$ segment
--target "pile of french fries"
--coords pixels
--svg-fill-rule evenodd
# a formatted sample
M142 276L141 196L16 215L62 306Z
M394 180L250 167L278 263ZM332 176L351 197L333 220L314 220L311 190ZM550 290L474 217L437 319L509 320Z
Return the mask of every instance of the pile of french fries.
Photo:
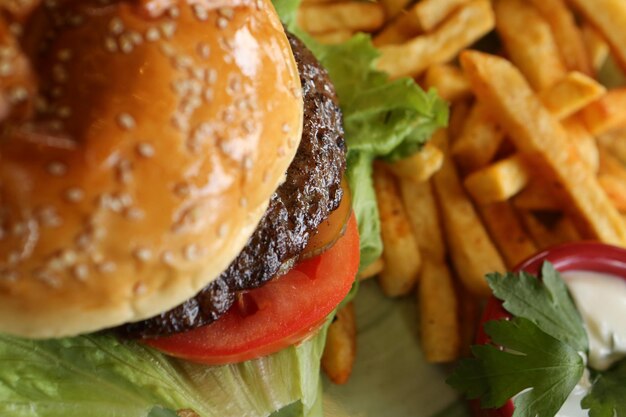
M598 78L607 61L626 71L626 0L382 0L378 3L325 0L305 0L299 14L300 24L322 42L340 42L358 31L369 31L381 52L378 67L393 77L410 76L427 89L433 88L452 106L449 127L439 131L418 155L393 163L377 162L374 178L382 224L383 256L362 274L361 278L376 276L383 292L392 298L417 292L422 347L425 358L434 363L455 361L472 341L482 301L491 294L483 275L495 271L505 271L541 249L560 243L582 240L595 240L626 247L626 88L606 88ZM353 314L340 337L329 339L325 369L335 382L345 382L350 374L355 351ZM327 364L340 353L344 359Z

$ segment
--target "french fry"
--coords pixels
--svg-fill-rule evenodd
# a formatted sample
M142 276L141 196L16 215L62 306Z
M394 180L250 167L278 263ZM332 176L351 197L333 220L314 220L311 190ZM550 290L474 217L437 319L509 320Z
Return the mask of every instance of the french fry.
M454 11L460 7L470 2L472 0L423 0L416 3L412 8L418 27L425 32L430 32L441 23Z
M446 249L437 206L431 183L429 182L416 183L408 180L400 179L400 186L402 197L420 252L424 258L428 258L443 263L446 256Z
M490 2L486 0L474 0L455 12L434 31L426 35L418 36L400 45L388 45L380 48L381 55L377 63L378 69L387 72L391 78L397 78L403 76L417 76L424 72L429 66L447 62L454 58L462 49L470 45L487 33L494 27L494 17Z
M356 356L356 321L353 303L350 302L344 307L338 311L334 321L329 327L327 334L326 343L321 361L322 368L332 382L336 384L345 384L349 380L353 367Z
M597 140L600 147L608 152L620 161L621 163L626 165L626 127L621 129L616 129L606 133L598 136Z
M582 122L577 118L570 118L562 121L562 126L566 129L570 143L576 150L580 158L594 174L597 172L599 167L599 151L596 140L593 135L591 135Z
M510 202L506 201L497 203L485 205L479 205L478 209L486 227L504 259L508 268L513 268L521 262L536 253L537 248L524 229Z
M626 212L626 183L620 179L610 174L599 174L598 180L600 184L617 209L622 213Z
M426 89L435 88L440 97L449 102L453 102L462 99L471 97L471 89L469 83L460 69L452 65L444 64L431 66L427 71L424 80L424 86Z
M600 135L614 129L622 127L626 127L626 87L610 90L601 98L583 109L581 115L588 130L594 135Z
M373 44L378 47L389 45L401 44L413 37L417 36L421 33L414 20L413 16L408 13L403 13L398 15L395 19L385 26L383 30L378 33L373 39Z
M364 280L375 277L383 271L385 266L385 263L382 257L380 257L374 261L374 262L363 269L358 273L357 278L358 281Z
M621 65L624 70L626 70L626 3L622 0L568 0L574 6L601 32L612 48L615 57Z
M567 132L543 106L522 75L511 63L502 58L473 51L461 54L461 62L476 95L493 113L499 115L499 121L509 134L510 138L521 152L533 157L536 169L550 180L551 188L555 195L567 202L566 209L585 238L595 238L607 243L626 246L626 225L623 220L602 189L594 175L568 144Z
M314 39L323 44L335 44L344 42L348 40L353 36L354 32L350 30L343 29L341 30L337 30L330 32L322 33L314 35Z
M587 22L583 22L582 29L582 35L589 58L595 73L597 73L602 67L608 58L610 51L609 45L603 37L598 31L598 30Z
M416 240L414 236L393 175L381 164L376 164L374 174L374 184L381 221L381 234L383 242L383 257L385 264L385 268L378 276L378 281L384 293L390 297L405 295L411 291L417 282L421 264L421 258Z
M298 23L302 29L312 34L316 34L343 30L356 31L374 31L381 27L384 22L384 11L381 5L377 3L373 3L354 1L349 2L342 2L323 4L305 4L300 7L298 11Z
M538 179L534 179L516 196L512 200L514 206L519 209L530 211L562 211L563 205L551 190L545 182Z
M385 12L386 19L388 22L404 11L407 6L411 3L411 0L380 0L380 4L381 3Z
M459 300L460 320L461 356L463 357L467 357L471 356L471 347L475 341L477 327L480 320L482 309L482 300L475 296L459 285L457 288L457 299Z
M415 182L422 182L428 180L435 172L439 170L443 162L443 152L431 143L427 143L420 151L407 158L396 161L388 166L394 174L400 177L408 179Z
M454 144L457 139L460 135L465 124L471 109L470 104L467 100L463 100L456 102L452 103L450 110L450 116L448 126L448 134L450 142Z
M454 165L450 157L446 155L442 169L433 176L433 182L443 225L452 261L456 271L465 287L475 295L484 297L490 295L490 290L484 277L485 273L505 270L504 263L489 237L465 191L462 186ZM443 143L443 150L447 141L446 134L443 130L438 132L435 143Z
M417 294L419 310L421 344L423 353L426 360L431 363L446 363L458 359L461 345L459 322L459 308L452 276L445 262L438 262L429 258L424 262Z
M466 189L478 204L488 204L507 200L512 197L524 188L530 180L530 176L528 167L522 155L517 154L499 161L485 168L475 171L465 178L464 184Z
M563 213L557 212L536 212L520 211L520 215L526 229L533 239L539 249L544 249L561 244L580 240L580 236L572 223Z
M593 79L579 72L570 72L563 78L539 94L541 100L545 107L557 118L563 119L572 115L603 96L607 92L606 88Z
M458 138L454 142L452 146L452 153L457 161L464 171L469 172L485 166L492 161L504 139L504 133L500 127L495 123L485 107L479 103L476 103L467 118Z
M525 76L536 91L541 91L551 86L565 76L566 68L560 57L560 53L550 27L541 14L526 0L495 0L494 5L497 30L512 61Z
M577 71L590 76L594 74L590 59L584 44L582 33L576 24L574 16L572 12L567 6L565 0L531 0L531 2L543 16L551 27L554 38L561 53L561 57L567 69L571 71Z

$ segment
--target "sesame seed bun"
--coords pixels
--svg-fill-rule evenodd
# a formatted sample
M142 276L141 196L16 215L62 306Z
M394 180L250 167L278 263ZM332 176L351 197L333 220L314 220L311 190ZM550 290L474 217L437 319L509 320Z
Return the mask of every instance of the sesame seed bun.
M269 0L220 2L226 7L206 9L198 2L179 2L179 6L160 11L121 0L105 7L98 0L67 0L56 6L41 6L25 24L21 44L34 70L20 67L20 74L9 74L13 93L2 87L3 131L0 140L0 331L36 339L79 334L144 319L178 305L215 279L241 250L258 223L297 150L302 128L301 85L285 33ZM16 49L0 54L0 68L22 58ZM15 99L15 88L23 89Z

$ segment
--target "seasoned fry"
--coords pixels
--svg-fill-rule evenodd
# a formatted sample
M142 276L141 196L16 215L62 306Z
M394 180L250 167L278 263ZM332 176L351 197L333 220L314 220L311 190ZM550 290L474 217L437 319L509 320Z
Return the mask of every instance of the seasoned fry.
M403 43L411 38L421 34L413 15L409 12L399 14L398 16L373 38L373 44L378 47Z
M557 118L563 119L572 115L603 96L606 92L606 88L593 79L579 72L570 72L562 79L546 90L540 92L540 98L545 107Z
M516 208L531 211L562 211L563 205L554 194L545 182L538 179L534 179L518 195L513 198L513 203Z
M427 143L420 151L407 158L399 160L389 165L392 172L397 176L408 179L415 182L422 182L428 180L435 172L439 170L443 162L443 153L435 146L431 143Z
M384 247L383 256L385 263L385 268L378 276L378 281L384 293L389 296L399 296L408 294L416 284L421 266L421 258L416 240L414 236L393 175L381 164L376 164L374 174L374 183L381 220L381 233Z
M500 252L504 257L506 264L509 269L513 268L521 262L536 253L537 248L524 229L512 206L509 202L502 202L491 204L478 206L483 221Z
M483 275L489 272L505 270L504 263L489 237L464 189L461 184L453 162L447 154L442 169L434 175L433 182L450 253L456 271L465 287L474 294L480 296L488 296L491 292ZM447 141L445 131L440 131L436 139L444 145Z
M422 350L427 361L431 363L446 363L458 359L460 350L460 338L459 307L451 274L445 263L428 258L424 263L418 290L418 300L420 323L420 333Z
M626 126L626 88L615 89L610 90L601 98L585 108L582 112L582 117L587 128L592 135L600 135L614 129Z
M582 29L583 38L592 67L594 69L594 73L597 73L606 61L609 55L610 51L609 45L599 32L591 25L587 22L583 22Z
M520 215L526 229L533 239L539 249L544 249L564 243L577 241L581 239L572 222L563 213L557 212L532 212L520 211Z
M370 265L360 271L357 276L358 281L364 280L375 277L383 271L385 266L385 263L382 257L380 257Z
M452 153L463 170L469 172L485 166L492 161L504 139L504 133L500 127L495 123L485 107L477 102L473 107L467 119L459 136L454 142L452 148Z
M589 56L585 47L582 34L575 21L574 15L567 6L564 0L531 0L531 3L534 5L551 27L556 43L561 53L561 57L567 69L571 71L577 71L590 76L594 73Z
M446 64L434 65L427 70L424 80L424 86L426 89L435 88L440 97L449 102L453 102L458 100L467 98L471 96L471 89L469 83L460 69L452 65Z
M470 45L491 30L494 26L494 17L490 2L486 0L475 0L455 12L434 31L429 34L416 37L401 45L388 45L380 48L381 55L377 64L379 69L386 72L393 78L404 76L417 76L424 72L429 66L450 61L464 48Z
M446 255L446 249L437 206L431 183L429 182L416 183L408 180L401 180L400 185L403 201L417 241L419 249L424 258L432 259L438 262L444 262Z
M344 42L348 40L353 36L354 32L350 30L337 30L331 32L321 33L313 36L317 41L323 44L335 44Z
M300 7L298 11L298 23L302 29L312 34L316 34L343 30L358 31L374 31L381 27L384 22L384 11L381 5L377 3L373 3L354 1L349 2L343 2L323 4L305 4Z
M625 71L626 69L626 3L622 0L569 0L570 4L574 5L603 35L603 36L610 44L614 55Z
M534 157L536 168L550 180L552 191L566 202L566 208L585 238L595 238L607 243L626 245L626 225L623 220L598 183L595 177L573 150L569 148L567 132L550 114L543 106L522 75L511 63L502 58L477 52L468 52L462 53L461 62L479 100L499 116L499 122L508 132L510 137L520 151Z
M327 334L326 344L321 361L322 368L332 382L336 384L345 384L349 379L352 372L353 366L356 356L356 321L353 303L351 302L338 311L334 321L329 327Z
M565 66L561 59L559 50L549 25L540 13L526 0L495 0L494 4L497 30L512 61L526 77L533 88L537 91L541 91L551 86L565 76L566 72Z
M619 178L610 174L599 174L598 180L600 184L617 209L622 213L626 212L626 183Z
M488 204L507 200L516 194L524 188L530 180L529 170L523 156L519 154L517 154L497 162L487 167L474 172L467 177L464 182L465 187L476 202L480 204Z

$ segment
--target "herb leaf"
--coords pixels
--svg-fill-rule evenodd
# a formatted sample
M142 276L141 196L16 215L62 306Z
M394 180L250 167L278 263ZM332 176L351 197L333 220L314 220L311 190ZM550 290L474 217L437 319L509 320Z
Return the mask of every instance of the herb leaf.
M588 339L579 313L560 275L549 262L545 262L542 268L542 280L536 279L533 275L523 272L516 274L508 273L504 275L498 274L489 274L487 278L495 296L503 301L503 305L506 310L515 316L525 318L531 321L548 334L561 341L565 342L577 351L582 352L588 352Z
M514 417L553 417L558 411L583 374L585 362L575 349L547 334L531 321L523 318L516 318L512 320L491 321L485 324L485 330L495 344L504 347L505 351L491 345L473 346L472 351L476 359L464 359L447 382L454 387L466 394L469 399L481 398L481 406L487 408L500 407L517 394Z
M581 404L584 409L589 409L589 417L603 417L626 416L626 360L623 360L614 367L608 371L599 374L594 378L592 388L589 394L583 399Z

